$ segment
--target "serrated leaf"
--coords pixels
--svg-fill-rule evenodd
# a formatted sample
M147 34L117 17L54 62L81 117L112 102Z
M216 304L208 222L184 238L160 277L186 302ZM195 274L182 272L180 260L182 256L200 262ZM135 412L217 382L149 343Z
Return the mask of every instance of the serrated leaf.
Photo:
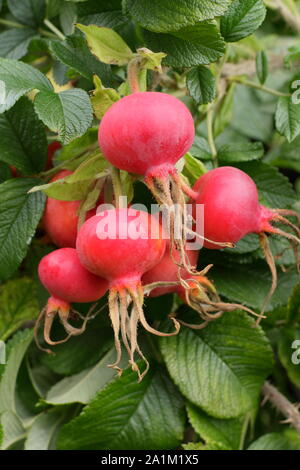
M55 440L60 428L62 425L66 417L66 411L61 408L55 408L43 413L36 417L33 423L28 432L27 438L25 442L25 450L55 450Z
M42 90L46 92L53 90L53 88L50 82L45 75L35 68L29 65L19 61L11 59L0 58L0 114L12 107L20 97L34 89Z
M1 136L0 145L0 160L14 166L23 174L33 174L42 171L45 167L47 156L47 139L45 129L43 125L35 113L32 103L26 98L22 97L12 108L0 116L0 132Z
M0 57L10 58L11 59L19 59L23 57L27 53L29 44L32 38L36 35L36 31L28 28L12 28L6 31L5 31L0 34Z
M71 142L74 139L84 134L90 126L92 122L92 109L88 94L83 89L73 88L75 89L66 90L59 93L55 93L51 91L41 91L37 96L34 103L36 112L41 120L53 131L58 133L59 137L64 144Z
M184 426L184 417L181 398L173 384L166 376L164 372L155 369L153 364L141 383L137 383L135 373L126 369L121 377L110 384L93 399L84 409L80 416L63 427L59 435L58 444L58 449L107 449L111 450L118 449L128 450L149 449L172 449L178 446L183 436Z
M254 264L238 265L234 262L234 267L228 263L227 267L215 266L210 272L210 277L215 283L218 293L231 301L235 301L246 305L259 311L261 308L271 286L271 276L267 265L261 264ZM290 295L292 290L299 280L298 274L291 271L284 273L278 270L278 281L277 288L271 299L268 309L268 312L279 306L286 304Z
M198 105L207 104L213 101L216 95L215 78L211 71L207 67L199 66L192 69L187 75L187 86L189 93Z
M23 24L36 28L42 24L45 17L46 9L46 0L21 0L23 1L15 0L8 0L7 3L9 9L13 16L19 20Z
M262 0L234 0L231 4L226 12L222 17L220 23L221 34L227 42L236 42L250 35L257 30L264 20L266 15L266 8Z
M287 178L275 168L262 162L251 162L247 163L241 163L237 165L240 169L246 172L254 181L258 189L260 202L263 204L273 208L283 208L291 206L296 200L296 195L291 184Z
M116 377L116 371L108 367L108 364L113 364L115 357L115 347L113 346L95 365L76 374L63 379L57 383L48 391L45 400L48 404L55 405L59 405L73 403L79 403L86 404L90 402L100 390L101 390ZM122 365L125 366L125 361Z
M184 396L211 416L218 418L230 418L237 417L251 410L257 406L261 385L272 369L272 351L267 339L260 328L254 328L254 320L242 312L236 311L231 313L227 313L219 319L209 323L205 329L201 330L184 329L175 337L161 339L161 349L170 374Z
M4 341L26 321L30 321L36 317L39 311L38 303L36 297L36 285L31 279L25 278L12 280L0 286L0 339Z
M55 350L55 354L49 355L42 355L41 360L42 364L46 366L46 370L51 370L57 374L68 376L76 374L87 368L94 366L109 349L113 341L111 326L105 326L98 318L91 323L83 334L77 337L72 337L68 342L56 346ZM102 315L106 315L105 311Z
M291 97L286 97L284 96L279 98L275 117L276 123L276 127L279 133L286 137L289 143L290 143L299 135L300 131L300 104L294 104Z
M272 433L266 434L262 436L252 443L248 449L249 450L300 450L300 439L299 435L296 430L292 429L286 429L285 431L281 432Z
M98 119L102 119L102 118L106 112L114 103L120 99L120 96L116 90L112 88L105 88L102 83L99 77L95 76L94 77L95 90L93 91L93 95L91 99L92 104L94 113Z
M195 430L206 443L209 444L220 443L226 450L240 450L242 443L242 435L245 417L232 419L220 420L207 415L193 404L189 403L187 405L187 409L189 420Z
M127 64L134 55L123 39L113 30L109 28L91 25L87 26L78 24L76 25L85 35L89 46L93 54L101 61L107 64L113 64L121 66Z
M135 20L145 28L151 31L158 32L167 32L176 31L183 27L193 25L197 22L210 19L222 15L228 6L230 0L217 0L212 2L209 0L164 0L164 3L159 0L153 0L150 2L147 0L126 0L126 7Z
M288 376L290 381L297 387L300 388L300 328L292 327L286 327L280 331L280 334L278 346L278 351L279 359L281 363L284 367Z
M265 51L258 51L257 55L256 56L256 70L257 76L261 84L264 84L268 76L268 59L266 54Z
M28 329L21 332L16 333L10 341L8 342L6 350L7 354L6 366L0 366L3 371L1 375L0 388L0 394L1 398L0 405L0 414L6 411L16 412L15 393L16 383L18 372L25 354L33 338L33 331Z
M218 157L219 161L226 162L226 163L256 160L262 158L264 152L264 148L262 142L249 142L245 143L235 143L225 144L221 146L218 150Z
M92 148L96 147L98 136L98 127L93 127L88 129L86 133L82 136L75 139L67 145L63 146L58 155L56 159L58 163L70 160L80 156Z
M27 248L30 243L43 212L45 200L45 196L41 193L35 194L27 194L28 190L38 183L38 180L31 178L17 178L8 180L0 185L0 278L3 280L7 279L17 268L26 255Z
M109 85L111 82L111 71L109 66L100 62L90 51L85 39L82 36L69 36L65 41L51 41L50 48L55 57L63 63L75 70L88 80L92 81L94 74L98 75L103 81L105 85Z
M168 56L162 61L167 65L178 67L190 67L202 64L208 64L217 61L223 54L225 50L225 43L218 30L216 23L209 21L204 22L183 28L171 34L155 34L145 30L144 35L145 39L151 50L158 52L165 52Z

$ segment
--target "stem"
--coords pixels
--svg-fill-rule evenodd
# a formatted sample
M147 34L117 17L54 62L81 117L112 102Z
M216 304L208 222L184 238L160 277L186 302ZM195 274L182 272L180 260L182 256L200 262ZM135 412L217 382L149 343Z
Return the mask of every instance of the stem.
M285 422L291 424L297 431L300 435L300 414L297 406L293 404L280 392L272 385L267 381L266 381L262 388L262 392L265 398L265 400L269 400L275 407L279 411L287 418Z
M127 69L127 73L129 85L132 93L136 93L140 91L139 80L139 58L134 57L128 64Z
M123 198L124 200L122 184L120 176L120 170L112 166L111 171L111 176L113 187L115 200L115 204L116 208L120 208L123 207Z
M218 166L217 154L217 150L215 145L213 131L213 106L210 106L210 107L207 113L207 124L208 142L211 152L212 156L212 160L214 167Z
M0 18L0 24L4 24L3 25L12 27L17 28L25 28L26 26L20 23L4 19Z
M57 36L57 35L50 32L42 28L38 28L40 29L38 30L40 34L46 37L53 38L51 39L55 38L56 40Z
M282 96L287 97L291 96L291 94L278 91L265 86L245 79L241 77L230 77L229 80L235 82L260 90L276 96Z
M59 39L65 40L66 38L64 34L49 20L45 18L44 23Z

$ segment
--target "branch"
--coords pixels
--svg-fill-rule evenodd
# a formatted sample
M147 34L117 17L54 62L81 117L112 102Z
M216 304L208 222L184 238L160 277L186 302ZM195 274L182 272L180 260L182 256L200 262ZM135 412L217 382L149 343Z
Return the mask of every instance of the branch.
M267 381L266 381L262 388L262 392L264 396L264 401L270 401L276 409L282 413L287 419L283 423L288 423L292 425L297 431L300 435L300 417L299 406L293 404L280 392L272 385Z

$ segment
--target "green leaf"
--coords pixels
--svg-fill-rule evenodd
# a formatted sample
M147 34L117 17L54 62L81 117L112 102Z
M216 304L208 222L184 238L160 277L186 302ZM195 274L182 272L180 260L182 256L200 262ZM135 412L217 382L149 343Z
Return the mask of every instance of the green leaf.
M43 212L44 208L45 198L43 194L27 194L28 190L39 181L32 178L17 178L8 180L0 185L0 279L6 279L12 275L26 255L27 248L30 243Z
M94 366L104 355L108 351L112 344L113 339L111 326L105 326L98 318L90 324L82 335L76 337L72 337L67 343L60 344L55 347L55 354L41 356L41 360L42 364L53 371L57 374L69 376L80 372L84 369ZM108 312L103 312L103 314L108 316Z
M191 154L198 159L203 160L211 160L212 156L211 155L211 151L207 141L202 137L200 137L196 135L195 138L194 142L190 150Z
M34 89L42 90L48 92L54 89L49 80L37 69L29 65L19 61L11 59L0 58L0 114L12 107L20 97Z
M291 97L280 97L278 101L275 118L276 122L276 127L278 131L281 135L285 136L290 144L300 133L300 104L294 104Z
M64 1L60 8L59 15L60 22L62 29L63 33L66 35L71 35L74 31L75 24L77 20L77 10L76 5L70 2L68 2Z
M4 57L12 59L19 59L27 54L29 44L31 40L36 34L34 30L27 28L12 28L6 31L5 31L0 34L0 57Z
M215 443L206 444L206 445L201 442L196 443L192 442L186 444L182 444L183 449L187 450L194 451L219 450L229 450L223 444L219 443Z
M1 136L0 145L0 160L14 166L23 174L33 174L42 171L45 167L47 156L47 139L45 129L41 122L34 111L33 104L27 98L22 97L12 108L0 116L0 132Z
M45 0L21 0L23 1L15 0L8 0L7 3L10 11L13 15L16 18L22 23L30 26L31 27L36 28L42 24L45 17L46 9L46 4Z
M0 339L4 341L26 321L30 321L36 317L39 311L39 307L36 298L36 284L31 279L25 278L20 278L22 279L11 280L0 286Z
M264 84L268 76L268 59L266 54L265 51L258 51L257 55L256 56L256 70L257 76L261 84Z
M73 88L75 89L66 90L59 93L55 93L51 91L44 91L39 93L35 99L35 110L40 118L52 131L57 132L61 141L65 144L70 142L74 139L84 134L92 123L92 109L88 94L83 89Z
M300 450L300 437L298 433L293 429L286 429L285 431L281 432L272 433L266 434L262 436L252 443L248 449L249 450Z
M278 353L280 361L284 367L290 380L296 387L300 388L300 328L292 327L286 327L280 331L280 337L278 345Z
M93 127L88 129L86 133L82 136L75 139L71 142L63 147L60 151L57 157L56 161L60 163L68 160L73 159L82 155L93 147L94 149L97 142L98 136L98 127Z
M214 76L210 70L206 66L200 66L193 68L187 75L187 86L189 93L198 105L207 104L211 102L215 99L216 93L215 80Z
M195 430L204 441L208 444L213 444L217 443L227 450L240 450L242 446L244 418L228 419L224 420L213 418L207 415L193 404L188 403L187 408L189 420Z
M84 199L94 180L98 178L106 175L107 171L108 163L99 150L97 150L91 154L89 158L84 160L72 174L50 183L33 187L29 192L33 193L38 191L42 191L50 197L56 199L68 201Z
M250 35L257 30L264 20L266 15L266 8L262 0L234 0L231 4L225 14L222 16L220 24L221 34L227 42L236 42Z
M290 298L289 297L288 306L288 311L289 321L292 322L296 322L300 320L300 285L299 283L294 289Z
M171 34L155 34L145 30L143 32L145 39L151 50L158 52L164 51L167 55L163 62L167 65L178 67L190 67L202 64L208 64L217 61L223 54L225 50L225 43L218 30L216 23L209 21L205 21L191 26L185 27Z
M193 25L197 22L210 19L222 15L228 6L230 0L217 0L212 2L209 0L164 0L162 3L161 0L151 0L151 3L147 0L126 0L126 7L135 20L145 28L151 31L158 32L167 32L176 31L180 28Z
M101 61L107 64L113 64L121 66L127 64L134 55L123 39L113 30L109 28L95 26L93 25L85 26L81 24L76 25L85 35L89 46L93 54Z
M48 392L45 400L48 404L55 405L59 405L73 403L80 403L85 404L89 403L94 396L116 377L116 371L113 369L108 367L108 364L113 364L116 354L114 345L95 365L76 374L63 379L54 385ZM122 365L125 366L125 361Z
M164 57L166 57L166 54L161 52L155 53L146 48L139 48L137 51L138 55L140 59L140 66L142 69L160 71L158 72L162 73L162 70L161 63Z
M262 142L249 142L245 143L231 143L222 145L218 150L218 158L220 161L228 163L233 162L238 162L256 160L262 158L264 152L264 148Z
M231 313L227 313L219 319L209 323L205 329L201 330L184 329L175 337L161 339L161 349L170 374L184 396L207 413L217 418L230 418L237 417L251 410L257 406L261 385L272 369L272 351L267 339L260 328L254 328L254 320L242 312L236 311Z
M94 73L97 75L103 80L104 84L109 85L111 81L111 71L109 66L100 62L90 51L84 38L80 36L70 36L64 41L51 41L50 45L50 49L56 58L69 67L73 69L89 80L92 81Z
M66 412L60 408L54 408L37 416L29 430L25 444L25 450L55 450L55 440L60 428L65 420Z
M95 90L93 91L93 95L91 99L92 104L94 113L98 119L102 119L102 118L106 112L114 103L120 99L120 96L116 90L112 88L105 88L102 83L99 77L95 76L94 77Z
M0 425L3 431L3 437L0 449L3 450L9 449L13 445L22 440L25 439L26 433L22 423L16 414L11 411L4 411L0 416Z
M260 310L271 286L271 277L268 266L260 263L241 265L227 263L227 267L215 266L210 272L210 278L215 282L218 293L230 300L245 304L255 309ZM299 280L298 274L291 271L284 273L278 270L278 281L277 288L269 304L268 309L270 311L279 306L286 304L290 295L292 290Z
M207 170L201 161L195 158L189 153L187 153L184 157L185 163L183 171L183 173L189 180L192 185L204 174L208 171Z
M62 428L58 440L58 449L85 449L102 450L107 449L112 450L117 449L130 450L147 449L172 449L177 447L183 438L184 422L183 404L177 390L163 371L156 370L153 365L141 383L137 382L135 373L129 370L125 371L121 377L110 384L95 397L84 409L80 416L76 418Z
M31 193L35 193L39 194L42 190L46 195L54 199L62 200L67 201L76 201L81 200L85 198L90 188L91 180L81 180L74 183L68 183L67 178L63 178L48 184L43 185L35 186L30 190Z
M296 200L296 195L291 184L286 176L279 172L277 168L273 167L262 162L251 162L247 163L243 163L236 165L242 170L246 172L255 182L259 192L259 198L261 203L273 208L283 208L291 206Z
M33 331L28 329L21 332L16 333L10 341L8 342L6 350L7 354L7 361L5 366L0 366L0 373L2 368L3 370L0 383L0 394L1 398L0 405L0 413L7 411L15 412L16 408L15 395L16 383L18 372L25 354L33 338Z

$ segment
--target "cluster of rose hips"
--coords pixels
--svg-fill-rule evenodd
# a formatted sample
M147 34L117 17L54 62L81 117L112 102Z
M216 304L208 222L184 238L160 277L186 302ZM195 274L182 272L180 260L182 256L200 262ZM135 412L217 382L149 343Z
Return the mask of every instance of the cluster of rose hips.
M130 207L120 207L96 212L96 208L86 214L86 220L78 231L78 213L80 201L67 202L48 198L43 221L44 229L53 242L60 248L44 257L39 264L39 277L51 296L41 315L44 319L44 340L50 344L57 344L49 336L54 317L58 315L69 337L80 333L84 330L88 317L84 317L81 328L72 327L69 320L72 302L93 302L103 297L108 289L109 313L114 333L117 356L113 367L119 371L123 344L127 351L131 367L138 372L140 379L147 372L148 364L138 344L137 331L139 323L150 333L164 336L177 334L182 322L171 316L175 329L170 333L158 332L147 322L143 310L144 295L156 296L175 291L182 300L198 311L202 319L201 328L227 310L232 310L241 306L221 302L213 285L205 276L208 269L197 272L199 250L187 250L187 234L204 239L205 248L219 249L225 246L233 246L248 233L258 234L273 276L271 295L276 287L276 267L269 247L267 234L278 234L287 237L294 248L299 242L299 228L283 216L296 215L290 211L270 209L260 205L256 185L248 175L234 167L220 167L209 171L199 178L193 188L189 189L174 165L190 148L194 139L194 123L191 114L182 102L167 94L155 92L138 92L123 98L111 106L100 123L99 132L99 145L103 154L113 167L141 176L158 203L167 209L170 226L169 240L165 239L160 219L146 212L137 211ZM187 229L186 202L194 206L201 203L204 207L204 234ZM287 224L295 231L295 235L272 226L270 222L279 222ZM137 355L147 363L144 372L140 371L136 361ZM116 222L108 224L108 235L102 223L107 217ZM53 179L63 178L71 173L63 169ZM179 207L179 218L174 215L173 206ZM133 232L140 234L133 239L128 234ZM159 235L152 238L153 226ZM97 204L105 202L102 194ZM268 305L269 295L263 309Z

